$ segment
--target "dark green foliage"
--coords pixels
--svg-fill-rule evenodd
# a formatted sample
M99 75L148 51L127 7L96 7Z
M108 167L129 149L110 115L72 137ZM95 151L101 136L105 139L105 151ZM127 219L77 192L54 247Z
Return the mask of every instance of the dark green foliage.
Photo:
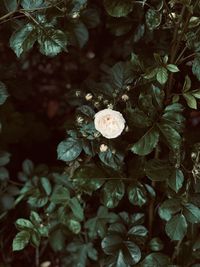
M200 260L200 147L199 143L200 129L199 119L200 79L200 1L166 0L58 0L3 0L0 9L0 21L2 32L0 39L1 62L0 67L0 252L0 267L19 266L49 266L70 267L171 267L198 267Z

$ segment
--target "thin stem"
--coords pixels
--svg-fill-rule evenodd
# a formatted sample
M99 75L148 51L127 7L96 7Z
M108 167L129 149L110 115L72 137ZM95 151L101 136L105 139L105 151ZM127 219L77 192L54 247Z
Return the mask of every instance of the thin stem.
M180 245L181 247L182 240L179 240L175 248L174 252L172 256L172 262L174 262L175 258L179 255Z
M152 198L149 205L149 239L151 239L152 235L153 226L154 216L154 212L155 198ZM154 158L157 159L159 158L160 149L158 145L157 144L155 151L155 153ZM152 181L151 185L153 186L151 187L155 187L155 181Z
M40 258L39 247L37 247L36 250L35 257L35 261L36 267L39 267L40 263L39 256Z

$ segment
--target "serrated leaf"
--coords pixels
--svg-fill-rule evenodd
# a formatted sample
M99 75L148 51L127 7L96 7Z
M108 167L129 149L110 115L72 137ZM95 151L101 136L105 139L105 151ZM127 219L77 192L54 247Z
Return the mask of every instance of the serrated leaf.
M82 146L81 142L77 139L74 139L70 137L69 138L63 141L58 145L57 150L58 159L64 161L68 162L76 159L80 154L82 150Z
M83 209L78 200L76 197L74 197L70 199L68 203L68 204L70 207L75 217L80 221L82 221L84 218L84 214Z
M27 231L22 231L18 233L15 237L13 241L12 246L13 251L18 251L24 249L27 244L29 243L30 237L30 233Z
M181 203L179 199L171 198L173 199L168 199L161 204L158 211L159 212L159 216L164 220L168 221L173 217L171 216L177 213L177 212L181 211L182 205L181 207Z
M41 177L40 181L43 188L47 196L48 195L49 196L51 194L52 188L50 181L45 177Z
M122 62L118 62L110 69L110 73L111 81L118 89L123 89L129 84L133 81L133 74L131 71L130 65L126 63Z
M125 192L125 187L123 182L121 181L108 181L103 187L101 191L101 200L102 204L108 208L112 208L117 207L120 201L123 197Z
M37 39L37 35L35 27L30 23L26 24L12 34L10 38L10 46L18 57L19 57L24 53L30 50L33 46Z
M151 126L152 122L150 118L141 110L137 108L134 109L130 108L126 111L127 115L128 125L133 126L134 128L134 126L139 128L143 128Z
M178 241L183 239L187 231L187 226L188 226L184 215L182 214L178 214L174 216L166 223L166 225L165 229L167 234L170 238L170 239L174 241Z
M184 93L189 91L191 88L191 80L189 76L187 75L186 74L185 79L182 91L184 92Z
M51 197L51 201L55 203L56 204L61 204L68 203L68 202L70 198L70 194L68 188L65 187L61 185L57 185L54 189L52 194Z
M147 255L143 261L142 261L140 265L142 266L140 267L159 267L170 266L170 261L169 257L162 253L152 253L148 255Z
M34 228L34 225L31 223L32 222L26 219L19 219L16 221L16 225L19 230L23 230L32 229Z
M72 44L73 44L81 48L85 46L89 38L89 33L86 26L81 22L79 22L77 23L72 25L70 31L71 35L70 36Z
M190 93L184 93L183 96L184 97L186 101L188 106L193 109L197 109L197 102L194 96Z
M157 251L161 251L164 247L164 245L162 241L159 237L154 237L154 239L153 237L149 243L149 246L151 250L157 252ZM154 267L154 265L152 266Z
M162 123L157 124L158 128L159 128L161 133L164 137L169 147L173 150L175 150L179 148L181 144L182 139L178 131L169 124L168 123L164 123L160 122Z
M127 0L104 0L104 6L109 15L115 17L124 17L126 16L132 11L133 7L133 3L131 1Z
M200 99L200 89L195 89L197 90L194 90L190 92L195 98Z
M193 62L192 69L193 74L196 76L199 81L200 81L200 56L198 56L200 55L196 56Z
M146 22L147 26L149 29L149 30L153 30L157 28L160 25L162 16L161 13L160 13L157 11L153 9L148 9L148 10L145 15Z
M168 185L169 185L171 189L173 189L176 193L182 188L184 180L184 176L182 171L178 169L175 169L170 177L169 176Z
M200 223L200 208L191 203L188 203L184 205L183 213L188 222L193 223L193 224L196 223Z
M0 82L0 105L4 104L9 95L6 88L5 84L2 82Z
M158 68L157 69L156 78L159 83L163 85L164 84L167 82L168 78L168 73L166 68L162 67Z
M55 56L61 52L62 51L68 51L66 50L67 42L67 38L66 34L62 31L57 29L51 28L44 28L39 36L38 41L40 48L40 52L45 55L51 57Z
M166 66L169 71L173 73L178 72L179 72L179 68L175 65L173 64L169 64Z
M128 196L130 203L134 205L142 207L140 206L142 206L146 203L147 199L146 197L144 188L140 187L136 185L130 185L128 188Z
M108 148L107 151L103 152L99 152L98 155L100 159L103 163L109 167L115 169L113 170L118 170L122 167L123 163L124 156L119 152L117 151L118 152L113 152L112 150Z
M0 166L4 166L9 163L11 155L10 153L4 151L0 151Z
M156 146L158 142L159 138L159 134L157 130L154 128L152 128L146 132L145 135L140 138L139 141L132 146L131 149L132 152L141 156L147 155L147 154L151 153Z
M168 181L166 180L170 177L172 169L171 165L166 161L154 159L150 160L145 164L145 172L148 177L153 181Z

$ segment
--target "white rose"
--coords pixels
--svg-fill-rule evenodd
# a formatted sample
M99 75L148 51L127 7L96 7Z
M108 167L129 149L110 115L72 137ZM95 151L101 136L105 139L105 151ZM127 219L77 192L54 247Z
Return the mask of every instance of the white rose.
M103 136L109 139L115 138L119 136L122 132L124 129L125 125L125 121L121 113L117 111L109 109L105 109L96 113L95 116L94 122L96 130L100 132Z

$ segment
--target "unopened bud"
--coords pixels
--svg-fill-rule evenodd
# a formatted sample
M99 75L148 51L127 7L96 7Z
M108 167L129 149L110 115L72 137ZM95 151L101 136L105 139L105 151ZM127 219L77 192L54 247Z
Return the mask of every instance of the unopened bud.
M121 95L123 96L121 97L124 102L125 102L129 100L129 96L127 94L123 94L125 95Z
M88 101L90 101L93 97L94 96L90 93L88 93L87 95L86 93L85 99Z
M108 150L108 146L104 144L101 144L100 147L100 151L102 152L106 152Z

